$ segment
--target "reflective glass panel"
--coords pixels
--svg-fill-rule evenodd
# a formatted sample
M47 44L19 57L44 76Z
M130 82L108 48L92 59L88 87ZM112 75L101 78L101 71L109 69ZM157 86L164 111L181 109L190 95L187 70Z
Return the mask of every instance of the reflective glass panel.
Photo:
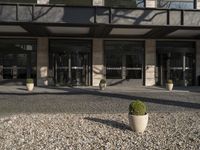
M144 0L105 0L105 6L114 7L131 8L142 7L144 7Z
M158 0L157 3L157 7L160 8L176 9L193 9L194 7L194 0Z

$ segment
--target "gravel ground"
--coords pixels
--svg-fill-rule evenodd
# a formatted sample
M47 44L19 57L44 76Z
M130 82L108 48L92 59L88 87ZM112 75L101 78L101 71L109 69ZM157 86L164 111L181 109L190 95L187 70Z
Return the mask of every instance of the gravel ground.
M165 149L196 150L200 150L200 112L189 112L168 113L161 112L154 113L150 113L149 123L147 129L143 135L136 134L129 129L127 114L122 113L120 114L68 114L64 113L52 114L19 114L0 118L0 149L2 150L6 149L11 150L19 149L30 150L34 149L39 150L56 150L73 149L77 150L81 149L86 150L93 149L117 149L115 150L121 149L128 150L132 149L136 150L151 149Z

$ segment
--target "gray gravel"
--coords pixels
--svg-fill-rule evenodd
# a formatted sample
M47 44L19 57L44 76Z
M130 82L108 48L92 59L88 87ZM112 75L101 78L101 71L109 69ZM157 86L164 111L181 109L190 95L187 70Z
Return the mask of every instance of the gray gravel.
M109 150L114 149L118 150L121 149L128 150L132 149L136 150L151 149L153 150L158 149L165 149L196 150L200 150L200 112L187 112L170 113L150 113L149 123L147 129L143 135L136 134L129 129L127 114L122 113L118 114L70 114L62 113L51 115L53 114L23 114L13 115L9 117L4 117L0 119L0 150L11 150L19 149L30 150L34 149L39 150L61 150L67 149L84 150L105 149Z

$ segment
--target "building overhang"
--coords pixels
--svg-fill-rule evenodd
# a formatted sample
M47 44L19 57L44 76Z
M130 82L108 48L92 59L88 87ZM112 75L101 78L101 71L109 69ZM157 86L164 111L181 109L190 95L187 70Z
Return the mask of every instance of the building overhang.
M180 10L170 9L142 8L119 8L97 7L79 7L59 5L43 5L21 4L0 4L0 35L7 36L11 35L14 36L47 36L90 37L103 38L107 37L116 38L171 38L196 39L200 38L200 10Z

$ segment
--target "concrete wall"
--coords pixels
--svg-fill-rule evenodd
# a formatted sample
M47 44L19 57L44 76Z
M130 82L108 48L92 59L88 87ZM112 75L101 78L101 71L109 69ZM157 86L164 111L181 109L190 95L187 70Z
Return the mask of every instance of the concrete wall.
M96 86L98 86L100 81L100 80L104 78L104 65L103 65L104 63L103 50L104 52L103 47L103 40L101 39L93 39L93 63L92 67L93 65L93 70L92 74L93 78L93 84L91 85Z
M37 46L37 86L47 86L48 84L48 78L47 80L48 74L48 65L49 61L47 60L49 60L48 51L48 38L46 37L40 37L39 39L38 37Z
M48 4L50 0L37 0L37 4Z
M156 7L157 3L156 0L146 0L146 7L149 8L156 8L157 6Z
M93 0L93 6L104 6L104 0Z
M196 84L197 86L199 81L198 80L198 76L200 76L200 40L196 41Z
M156 65L156 41L154 40L150 40L150 39L145 41L145 86L151 86L155 85Z
M200 9L200 0L197 0L197 9Z

